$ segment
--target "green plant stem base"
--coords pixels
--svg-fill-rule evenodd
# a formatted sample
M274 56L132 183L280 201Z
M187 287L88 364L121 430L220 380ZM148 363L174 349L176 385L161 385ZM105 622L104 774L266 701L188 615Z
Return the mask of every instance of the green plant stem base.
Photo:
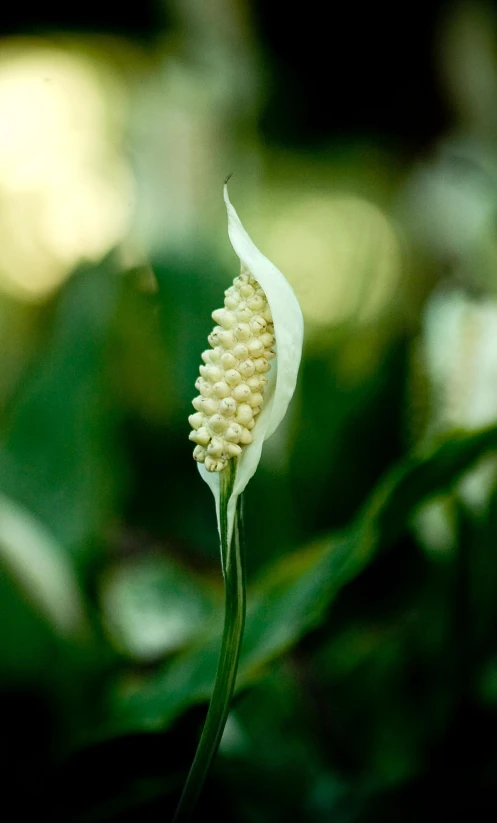
M246 591L242 536L242 496L238 498L232 538L228 538L227 504L232 492L236 471L236 461L232 460L227 468L221 473L220 526L221 548L225 580L225 615L223 635L220 656L212 696L202 734L197 749L181 798L172 823L189 820L199 796L213 760L217 753L229 712L231 698L234 690L244 628L246 605Z

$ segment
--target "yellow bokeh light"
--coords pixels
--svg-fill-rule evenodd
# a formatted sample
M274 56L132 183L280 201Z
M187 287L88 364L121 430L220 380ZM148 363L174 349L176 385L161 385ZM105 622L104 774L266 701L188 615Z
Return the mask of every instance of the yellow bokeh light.
M0 287L26 298L40 296L57 286L80 261L97 259L122 239L127 230L133 201L133 189L130 171L120 149L126 106L124 86L111 66L86 56L84 52L39 41L13 41L4 41L0 49L0 274Z
M279 202L279 198L266 198L270 208L254 216L251 224L257 222L257 232L266 255L277 263L293 285L301 303L306 320L312 324L325 325L353 319L360 322L367 321L377 316L389 304L397 282L400 268L400 244L393 224L378 206L364 199L350 195L302 194L295 190Z

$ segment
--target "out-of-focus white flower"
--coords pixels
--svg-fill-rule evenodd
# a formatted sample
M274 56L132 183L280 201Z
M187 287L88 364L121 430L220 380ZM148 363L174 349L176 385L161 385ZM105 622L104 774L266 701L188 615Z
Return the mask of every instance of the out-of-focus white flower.
M245 230L231 202L225 184L224 197L227 209L229 238L241 264L241 274L225 293L225 308L213 312L213 318L218 323L209 339L212 349L204 353L201 375L196 384L201 395L193 401L196 412L189 419L194 430L189 437L197 444L194 454L199 463L199 472L214 494L219 524L221 489L221 472L225 470L230 460L236 460L236 472L227 509L229 541L232 533L237 499L257 469L264 441L274 433L284 416L294 392L301 358L303 341L303 316L297 299L290 285L282 274L256 247Z
M431 296L424 311L422 334L422 352L431 395L430 412L427 424L427 437L445 434L455 429L474 431L497 423L497 301L492 297L471 297L460 289L438 288ZM441 501L436 499L424 503L416 517L416 527L423 540L432 550L450 546L450 534L455 545L453 517L446 499ZM487 504L497 477L497 462L495 454L489 454L464 475L457 485L457 493L472 510L479 513ZM440 532L442 522L446 529L441 541L437 541L436 532Z
M489 297L474 299L459 290L437 289L428 302L423 319L423 352L433 396L433 406L430 424L431 431L442 431L452 428L475 430L495 423L497 419L497 300Z

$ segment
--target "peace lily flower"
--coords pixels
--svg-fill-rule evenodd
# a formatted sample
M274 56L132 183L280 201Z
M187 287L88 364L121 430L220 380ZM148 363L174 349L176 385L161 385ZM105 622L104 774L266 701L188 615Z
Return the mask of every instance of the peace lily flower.
M199 472L214 494L219 526L221 489L220 473L232 459L236 461L236 476L227 506L228 522L228 539L231 539L237 500L256 470L261 457L263 444L275 431L284 417L295 390L303 343L303 317L299 303L290 285L283 275L256 247L245 230L231 202L225 184L224 195L228 217L228 232L231 243L241 262L241 274L225 293L225 308L213 312L212 317L218 324L209 338L212 348L201 355L205 365L200 367L201 376L196 383L201 395L193 401L196 413L189 418L194 430L189 437L198 444L193 456L199 461Z
M225 292L224 307L213 312L212 317L217 324L208 339L211 347L202 354L203 365L195 385L200 394L192 401L196 412L188 418L193 430L189 438L196 444L194 454L201 475L214 494L221 545L221 553L226 592L225 620L221 653L212 697L201 739L174 819L176 823L189 817L199 794L211 763L217 751L229 710L229 704L234 689L245 619L245 582L240 533L241 495L259 465L264 441L272 435L284 417L295 389L303 342L303 318L299 304L291 287L283 275L254 245L231 204L225 183L224 194L228 217L228 235L241 264L240 274Z

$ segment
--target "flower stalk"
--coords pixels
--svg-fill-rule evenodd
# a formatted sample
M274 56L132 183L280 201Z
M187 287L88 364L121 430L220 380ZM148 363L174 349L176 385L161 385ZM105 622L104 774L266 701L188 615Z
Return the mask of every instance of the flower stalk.
M242 495L238 498L232 539L228 540L227 504L232 492L236 470L236 461L230 461L228 465L221 473L221 549L223 556L223 566L225 573L225 614L222 644L213 693L201 737L197 749L174 819L173 823L180 823L189 819L194 808L213 760L217 753L228 715L235 684L242 643L246 608L245 570L242 537Z

